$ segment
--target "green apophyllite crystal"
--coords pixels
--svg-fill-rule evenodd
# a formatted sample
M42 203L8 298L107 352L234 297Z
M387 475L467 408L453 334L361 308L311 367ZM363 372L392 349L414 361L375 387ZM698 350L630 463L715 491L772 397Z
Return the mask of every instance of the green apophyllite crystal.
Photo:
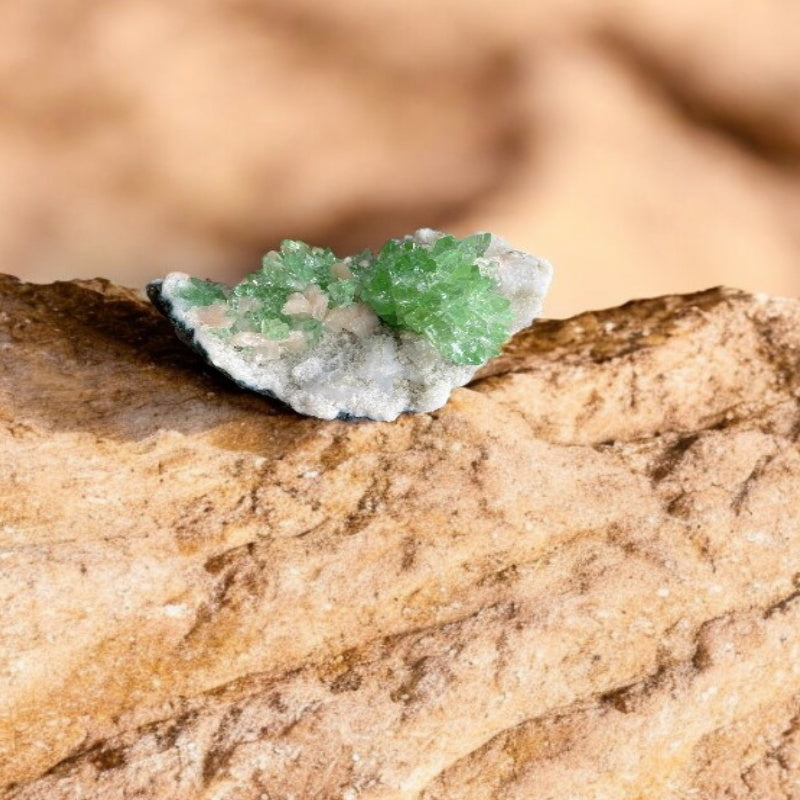
M200 306L208 306L217 303L226 301L226 287L222 284L210 281L194 278L190 278L187 286L182 292L182 297L188 302L193 305Z
M358 304L368 306L381 320L394 329L410 331L424 337L450 362L461 365L479 365L498 353L508 334L513 317L508 299L499 293L492 278L483 275L477 263L490 243L491 234L479 234L459 240L452 236L442 236L430 245L408 240L387 242L376 256L369 251L339 260L331 251L286 239L279 250L266 254L261 269L251 274L231 290L212 282L192 279L180 296L192 305L205 306L224 302L227 307L226 321L218 330L225 337L254 331L280 341L296 330L313 342L322 332L328 310Z
M509 301L498 292L493 281L481 273L476 261L486 250L491 238L490 234L479 234L459 240L451 236L442 236L429 248L411 241L388 241L372 263L363 268L356 268L362 283L360 297L390 326L420 334L433 344L445 358L456 364L480 364L498 353L509 335L509 328L513 318Z

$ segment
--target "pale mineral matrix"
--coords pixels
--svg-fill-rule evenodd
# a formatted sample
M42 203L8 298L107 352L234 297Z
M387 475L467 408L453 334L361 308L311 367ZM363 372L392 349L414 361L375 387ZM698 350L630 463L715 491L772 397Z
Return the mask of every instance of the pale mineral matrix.
M280 398L299 412L323 418L352 417L392 420L405 411L431 411L445 404L453 387L465 384L482 364L498 353L511 334L531 323L539 313L553 273L548 262L514 249L500 238L486 232L461 239L423 228L411 236L387 242L379 251L338 258L332 251L289 240L264 256L262 267L233 287L175 272L147 287L152 301L175 325L181 338L201 353L208 362L246 388Z

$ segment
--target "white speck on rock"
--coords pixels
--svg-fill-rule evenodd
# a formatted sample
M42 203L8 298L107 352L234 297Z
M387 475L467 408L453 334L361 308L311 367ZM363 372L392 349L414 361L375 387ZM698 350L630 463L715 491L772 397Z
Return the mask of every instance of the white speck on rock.
M700 699L704 702L715 696L718 692L718 687L714 686L710 686L700 694Z

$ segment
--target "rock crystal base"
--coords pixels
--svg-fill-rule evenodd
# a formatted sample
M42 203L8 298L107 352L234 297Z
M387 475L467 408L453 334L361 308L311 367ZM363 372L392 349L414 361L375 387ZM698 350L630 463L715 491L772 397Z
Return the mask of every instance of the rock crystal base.
M279 398L299 412L324 419L359 417L391 421L405 411L431 411L445 405L453 388L467 383L490 354L496 353L503 341L539 317L552 274L550 263L518 251L498 237L486 234L483 246L449 272L472 266L472 273L446 284L436 276L434 259L419 267L408 258L389 274L377 275L386 246L377 257L370 253L338 260L329 252L288 241L281 252L266 255L263 270L233 289L175 272L147 286L154 304L173 322L180 337L215 367L245 388ZM424 228L400 242L387 244L416 248L416 253L436 252L438 244L471 244ZM458 296L465 279L483 282L485 289ZM430 331L429 337L408 328L418 318L418 331ZM426 314L424 303L440 310ZM267 315L262 309L274 305Z

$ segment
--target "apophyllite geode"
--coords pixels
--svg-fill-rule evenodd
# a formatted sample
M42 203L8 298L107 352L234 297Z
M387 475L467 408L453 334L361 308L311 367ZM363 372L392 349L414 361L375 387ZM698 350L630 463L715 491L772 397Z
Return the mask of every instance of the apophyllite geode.
M173 323L179 336L212 364L245 388L279 398L299 412L323 418L352 417L392 420L405 411L431 411L445 404L453 387L467 383L481 365L499 352L505 340L538 317L553 273L550 263L515 249L498 237L486 232L460 239L425 228L408 237L387 242L379 251L338 258L332 251L289 240L264 256L262 267L233 287L175 272L147 286L151 300Z

